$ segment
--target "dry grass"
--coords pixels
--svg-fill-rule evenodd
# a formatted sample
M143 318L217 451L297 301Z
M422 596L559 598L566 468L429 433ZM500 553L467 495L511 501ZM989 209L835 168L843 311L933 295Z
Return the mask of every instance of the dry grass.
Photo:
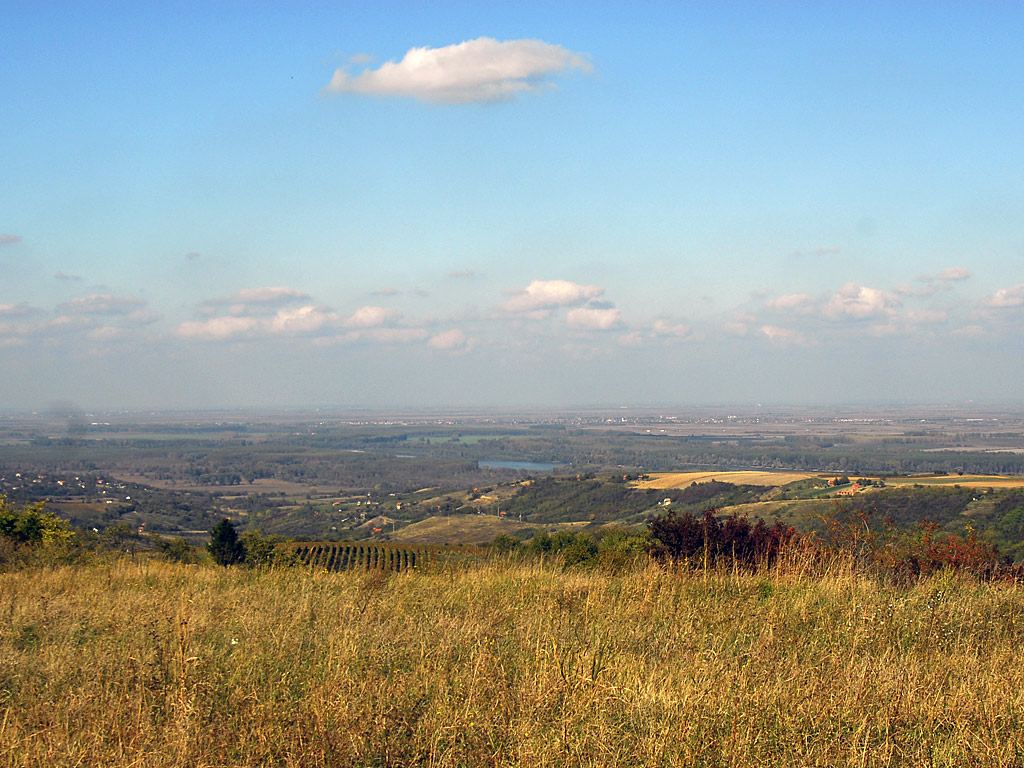
M649 480L637 482L636 487L643 489L669 489L684 488L694 483L709 482L713 480L741 485L782 486L786 484L820 476L814 473L753 471L723 471L719 472L652 473Z
M264 573L140 562L102 566L24 571L0 575L0 765L13 766L776 766L1012 766L1024 759L1024 587L980 584L946 574L900 590L868 580L840 562L811 577L802 562L787 563L769 575L664 571L653 566L618 576L563 571L549 564L495 563L441 572L312 574L299 570Z
M491 513L482 515L455 515L430 517L399 529L392 537L395 541L422 544L488 543L501 534L510 534L532 526Z

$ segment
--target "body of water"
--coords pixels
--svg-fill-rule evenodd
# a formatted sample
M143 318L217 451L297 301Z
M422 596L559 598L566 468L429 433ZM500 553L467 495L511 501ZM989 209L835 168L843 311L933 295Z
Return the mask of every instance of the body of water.
M493 460L480 460L477 465L481 468L491 468L547 472L561 465L555 463L523 461Z

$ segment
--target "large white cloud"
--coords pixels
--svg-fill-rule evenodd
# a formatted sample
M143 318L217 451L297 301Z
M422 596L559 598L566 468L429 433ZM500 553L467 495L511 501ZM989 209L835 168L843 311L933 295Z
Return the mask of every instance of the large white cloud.
M453 45L437 48L411 48L399 62L390 61L375 69L366 69L354 76L342 69L336 70L327 88L330 92L407 97L442 103L464 103L505 101L520 93L534 91L551 83L546 79L553 74L568 70L590 71L591 67L584 57L560 46L529 39L501 41L483 37Z
M823 308L823 313L828 317L836 319L844 317L859 319L881 316L890 314L899 302L897 298L887 292L850 282L846 284L835 293Z
M525 313L584 303L603 294L603 289L593 285L583 285L569 281L557 279L558 280L534 280L523 290L515 294L502 305L506 312Z
M984 297L983 302L985 306L996 308L1007 308L1024 306L1024 283L1020 283L1010 288L997 290L995 294Z

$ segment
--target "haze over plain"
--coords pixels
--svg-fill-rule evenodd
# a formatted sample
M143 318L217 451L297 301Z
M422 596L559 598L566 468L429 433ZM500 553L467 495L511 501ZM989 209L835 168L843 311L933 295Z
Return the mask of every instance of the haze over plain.
M564 405L729 402L1019 402L1024 362L1024 119L1024 8L1008 3L735 4L517 4L513 7L325 4L281 5L158 3L117 11L92 3L35 3L8 9L0 36L0 407L37 408L58 400L99 407Z

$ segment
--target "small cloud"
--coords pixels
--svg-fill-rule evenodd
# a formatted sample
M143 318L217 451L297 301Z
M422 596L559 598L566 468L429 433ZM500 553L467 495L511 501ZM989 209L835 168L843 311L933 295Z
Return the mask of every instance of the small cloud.
M479 276L478 273L473 270L467 270L458 270L451 272L449 276L456 279L475 278Z
M841 253L841 247L817 247L807 252L799 251L793 251L792 256L797 258L833 256Z
M763 335L768 338L771 342L787 346L790 345L807 345L807 340L803 333L795 330L772 325L763 325L760 330Z
M22 237L18 235L4 234L0 236L0 246L16 244L22 242Z
M335 93L350 93L388 97L408 97L435 103L478 103L508 101L520 93L536 91L550 84L547 80L551 75L568 70L591 71L591 65L583 56L556 45L529 39L502 41L483 37L453 45L437 48L411 48L399 62L388 61L376 69L365 69L357 75L350 75L344 68L336 70L325 90Z
M432 348L442 350L452 350L465 348L467 344L467 338L464 332L458 329L452 329L437 334L430 338L428 345Z
M21 317L30 314L33 310L27 305L23 303L18 304L0 303L0 317Z
M311 298L306 293L297 289L285 286L269 286L253 289L242 289L223 302L230 304L276 304L294 301L303 301Z
M652 327L653 333L658 336L683 338L691 334L691 326L683 323L674 324L664 319L656 319Z
M107 342L115 340L122 337L124 333L122 329L112 326L102 326L91 330L86 334L90 340L100 342Z
M952 336L970 339L976 339L984 337L986 333L982 326L976 324L972 324L956 329L951 332Z
M846 317L857 319L861 319L889 314L899 302L896 297L881 290L859 285L851 282L846 284L835 293L822 310L825 316L835 319Z
M213 318L202 321L190 321L182 323L176 330L177 335L187 338L206 340L225 340L237 338L251 334L258 326L257 318L228 316Z
M73 299L59 307L61 311L71 314L98 315L109 315L128 314L145 305L145 301L129 296L121 297L106 293L95 293L88 296Z
M374 61L375 57L369 54L363 53L358 53L353 55L349 58L349 62L355 64L367 64Z
M939 272L937 276L939 280L948 282L955 281L962 281L971 277L971 272L965 268L959 267L950 267Z
M311 306L305 306L294 309L286 308L279 309L272 318L268 319L265 326L268 333L275 334L296 334L311 333L338 324L339 318L336 313Z
M603 289L597 286L586 286L564 280L534 280L523 290L515 294L502 305L503 309L508 312L525 313L579 304L598 297L603 294Z
M410 343L422 340L428 336L428 332L422 328L373 328L361 333L367 338L378 343L395 344L399 344Z
M400 292L396 289L392 287L387 287L371 292L371 295L389 297L398 295Z
M634 331L623 335L619 338L618 342L620 346L629 347L638 347L643 346L644 342L643 334L639 331Z
M188 261L193 262L198 260L202 257L200 253L192 251L194 252L189 252L184 255L184 258Z
M984 297L982 301L983 305L994 308L1008 308L1024 306L1024 282L1007 289L1000 289L994 294Z
M61 271L57 271L54 275L54 279L62 281L72 281L76 282L82 280L82 276L67 274Z
M401 313L396 310L379 306L364 306L359 308L348 318L344 322L344 326L355 328L369 328L383 326L396 321L401 317Z
M768 300L764 303L768 308L787 311L805 307L810 303L811 299L807 294L801 293L797 294L789 294Z
M566 319L568 327L583 330L608 330L622 326L620 311L615 308L578 307L568 311Z

